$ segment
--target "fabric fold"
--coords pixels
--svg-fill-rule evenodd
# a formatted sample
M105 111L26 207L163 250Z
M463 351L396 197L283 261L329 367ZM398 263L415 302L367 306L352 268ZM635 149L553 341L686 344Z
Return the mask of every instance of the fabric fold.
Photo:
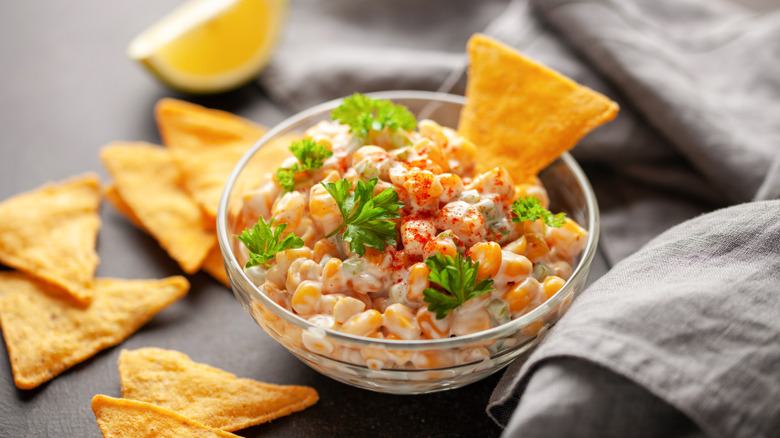
M614 0L588 1L534 1L541 14L574 47L588 58L639 110L652 126L665 135L688 162L719 190L729 203L752 200L769 173L771 162L777 157L780 140L780 83L780 59L770 42L780 40L780 13L753 16L726 3L691 0L639 0L630 2Z
M770 437L780 430L780 406L777 402L780 386L780 311L780 200L742 204L708 214L674 227L616 266L581 295L526 362L504 375L502 386L522 391L515 415L524 415L526 402L531 410L545 389L531 392L536 375L548 362L562 358L575 358L598 365L637 384L689 417L710 437ZM491 401L491 408L511 401L516 394L506 390ZM620 400L614 399L600 407L604 415ZM529 422L506 433L520 436ZM569 383L572 391L581 390L573 376ZM666 432L671 437L676 431L672 429Z

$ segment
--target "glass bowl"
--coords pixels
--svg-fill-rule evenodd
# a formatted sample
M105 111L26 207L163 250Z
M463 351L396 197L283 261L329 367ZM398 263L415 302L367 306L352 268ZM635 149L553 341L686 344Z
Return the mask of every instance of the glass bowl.
M455 388L480 380L501 369L515 358L538 344L548 330L567 310L572 300L584 287L598 241L599 219L596 198L584 173L568 152L538 174L549 194L552 212L563 211L588 231L587 242L575 265L571 276L557 293L535 309L507 323L488 330L463 336L442 339L404 341L361 337L319 327L288 311L263 294L248 278L238 260L240 243L234 236L241 233L245 225L240 218L242 203L241 191L258 178L245 170L248 162L265 146L284 136L296 133L300 134L321 120L330 120L330 111L342 103L340 99L318 105L291 117L268 132L238 163L226 185L219 207L217 226L218 238L229 280L235 295L245 310L264 331L309 366L327 376L350 385L380 392L400 394L419 394ZM420 119L430 118L443 126L456 127L465 98L442 93L413 91L391 91L369 94L375 98L387 99L405 106ZM379 368L370 357L390 357L395 364L392 368ZM279 163L267 163L274 170Z

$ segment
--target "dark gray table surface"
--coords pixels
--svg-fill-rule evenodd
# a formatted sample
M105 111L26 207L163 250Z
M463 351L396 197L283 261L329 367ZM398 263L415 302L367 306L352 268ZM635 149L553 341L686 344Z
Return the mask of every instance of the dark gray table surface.
M98 156L100 147L115 140L140 140L160 143L151 109L159 98L172 96L231 111L268 126L279 122L291 112L272 103L255 84L225 95L202 98L179 95L160 85L125 56L126 45L139 32L180 2L173 0L138 0L130 2L71 1L53 2L36 1L0 3L0 199L84 172L95 171L108 180ZM94 394L121 396L116 362L120 350L152 346L179 350L196 360L248 378L274 383L310 385L319 391L320 403L302 412L238 432L242 436L421 436L498 436L500 432L483 410L500 374L463 388L424 396L394 396L357 389L326 378L301 363L254 324L229 290L204 274L189 276L192 286L190 294L162 312L120 346L107 349L35 390L22 391L14 386L6 349L0 347L0 437L101 437L89 404ZM102 224L97 249L101 259L97 276L128 278L158 278L182 273L153 239L131 225L106 202L101 209ZM602 259L597 258L590 280L607 271ZM761 7L765 1L748 2Z

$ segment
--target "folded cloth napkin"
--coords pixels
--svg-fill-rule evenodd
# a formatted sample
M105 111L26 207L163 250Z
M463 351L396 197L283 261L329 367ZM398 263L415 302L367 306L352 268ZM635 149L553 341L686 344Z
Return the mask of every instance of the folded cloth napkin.
M780 232L777 225L780 209L780 167L780 13L755 14L719 0L545 0L420 2L412 0L363 2L302 0L293 6L286 35L274 61L259 80L271 97L295 110L349 93L388 89L424 89L462 93L467 59L463 50L469 35L480 30L621 103L618 119L586 136L573 152L593 183L601 208L601 252L614 269L582 294L534 353L510 366L496 390L488 410L509 436L780 436L780 261Z
M780 435L780 219L780 200L741 204L698 217L670 229L613 268L577 298L569 310L525 363L514 362L495 392L491 404L492 415L501 418L514 409L507 431L527 438L549 436L605 437L644 436L684 436L692 431L688 421L669 407L676 408L710 437L775 437Z

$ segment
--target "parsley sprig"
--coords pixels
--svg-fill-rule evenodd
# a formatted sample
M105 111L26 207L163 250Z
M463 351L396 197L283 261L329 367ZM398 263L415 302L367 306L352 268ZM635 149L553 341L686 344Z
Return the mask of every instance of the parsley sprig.
M247 229L243 231L242 235L235 235L246 247L249 251L250 255L250 260L246 263L245 268L261 265L267 268L271 267L268 262L274 259L275 255L280 252L287 249L299 248L304 245L303 240L292 233L288 234L285 238L280 241L280 237L287 226L285 222L273 228L274 221L272 218L268 223L261 217L251 230Z
M517 223L525 221L534 221L540 219L548 226L559 228L565 224L565 213L560 213L553 215L550 211L543 207L538 199L532 196L527 196L514 202L512 206L512 211L517 216L512 218L512 221Z
M425 263L431 272L427 279L443 288L447 293L431 288L426 288L423 292L423 300L428 304L428 310L436 313L437 319L443 319L453 310L460 306L470 299L492 290L493 280L488 278L476 283L479 262L474 262L469 258L457 254L455 258L443 255L439 253L427 258Z
M306 137L302 140L293 142L289 148L298 161L289 168L279 168L276 173L276 179L285 191L294 191L295 176L304 172L322 167L324 160L332 156L333 152L323 145L316 142L311 138Z
M414 115L401 105L395 105L388 100L373 99L360 93L356 93L346 98L340 106L331 112L332 119L350 126L350 132L361 138L365 138L372 131L379 131L387 128L393 131L400 129L409 130L414 130L417 124Z
M334 236L343 230L342 239L349 243L350 250L360 255L364 255L367 246L383 251L387 245L396 246L398 234L392 219L401 217L397 210L404 206L403 202L398 201L398 193L389 187L374 197L374 189L378 181L377 177L366 182L358 181L355 190L351 193L352 183L346 179L335 182L321 183L336 202L344 222L326 237Z

